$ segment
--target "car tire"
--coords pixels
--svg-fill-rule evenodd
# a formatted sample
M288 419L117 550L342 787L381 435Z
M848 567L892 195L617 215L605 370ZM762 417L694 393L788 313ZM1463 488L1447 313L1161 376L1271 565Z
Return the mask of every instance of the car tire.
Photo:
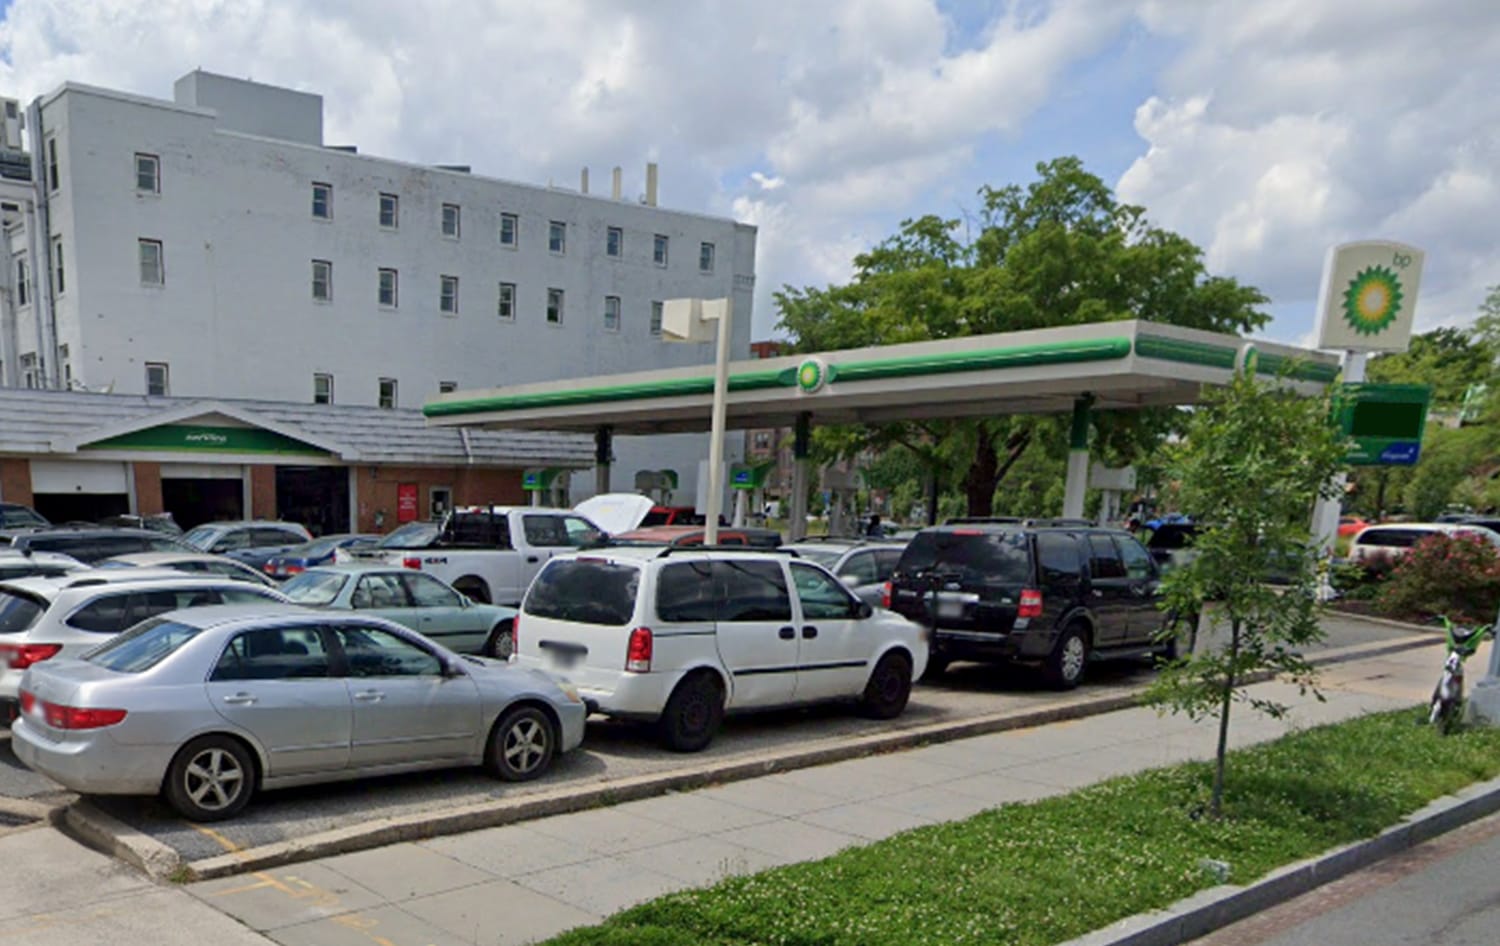
M208 735L189 741L174 757L165 777L164 794L168 803L188 820L198 822L216 821L232 817L247 805L255 789L255 764L250 752L239 740L223 735Z
M453 588L476 603L483 604L491 604L492 602L488 586L482 579L472 576L466 576L453 583Z
M896 718L904 711L909 699L912 682L912 667L910 659L904 653L892 652L884 655L876 665L868 680L859 704L860 714L868 718L884 720Z
M938 679L945 673L949 666L951 660L946 656L930 653L928 661L920 678L923 681L930 681Z
M707 671L699 671L682 680L674 690L657 724L658 738L663 746L677 752L697 752L707 747L715 736L724 716L724 691L717 677Z
M513 633L514 621L508 619L498 623L491 631L483 646L482 655L491 658L499 660L508 660L513 653L514 641Z
M555 727L545 711L534 705L522 705L510 709L502 715L492 731L489 750L489 766L494 775L505 781L518 782L534 779L547 771L556 753L558 740Z
M1044 663L1043 670L1048 683L1056 689L1067 690L1075 688L1084 678L1089 652L1087 632L1081 624L1073 623L1065 628Z

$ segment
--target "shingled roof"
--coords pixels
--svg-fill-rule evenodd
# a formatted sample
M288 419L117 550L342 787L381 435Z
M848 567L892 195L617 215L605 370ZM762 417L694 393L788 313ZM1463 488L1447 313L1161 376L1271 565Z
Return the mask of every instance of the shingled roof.
M325 405L242 399L161 397L81 392L0 388L0 454L69 454L78 446L132 429L144 429L158 424L179 423L198 417L219 417L269 429L323 448L349 462L414 465L471 465L518 467L554 466L583 468L593 464L593 439L585 435L529 431L492 431L429 427L420 411L337 404Z

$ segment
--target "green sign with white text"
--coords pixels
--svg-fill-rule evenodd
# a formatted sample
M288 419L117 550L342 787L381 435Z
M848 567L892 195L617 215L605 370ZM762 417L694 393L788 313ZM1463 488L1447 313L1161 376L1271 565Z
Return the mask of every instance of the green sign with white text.
M260 428L166 424L86 444L80 450L135 450L180 451L197 453L327 455L327 451L287 436Z

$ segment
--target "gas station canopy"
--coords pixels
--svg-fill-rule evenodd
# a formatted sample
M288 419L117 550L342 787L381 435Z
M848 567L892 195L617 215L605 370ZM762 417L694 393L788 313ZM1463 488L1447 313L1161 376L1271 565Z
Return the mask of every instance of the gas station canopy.
M1030 413L1066 413L1085 397L1095 411L1197 403L1206 387L1227 384L1238 367L1250 361L1261 376L1285 374L1289 383L1306 394L1316 393L1337 377L1340 359L1331 354L1146 321L1130 320L734 362L728 368L727 428L792 426L800 417L819 425ZM711 365L444 394L423 406L429 425L592 432L608 426L617 435L709 430L714 377Z

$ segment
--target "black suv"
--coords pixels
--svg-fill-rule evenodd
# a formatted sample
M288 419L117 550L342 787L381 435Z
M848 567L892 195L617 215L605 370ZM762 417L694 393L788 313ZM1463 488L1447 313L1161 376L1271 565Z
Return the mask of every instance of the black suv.
M933 629L928 675L941 673L950 660L1013 661L1040 665L1051 684L1070 689L1082 680L1089 659L1136 657L1157 653L1172 656L1173 646L1155 639L1165 622L1159 610L1159 569L1144 546L1126 531L1081 525L1075 521L1034 520L1013 522L962 521L921 531L908 545L891 580L889 608Z

